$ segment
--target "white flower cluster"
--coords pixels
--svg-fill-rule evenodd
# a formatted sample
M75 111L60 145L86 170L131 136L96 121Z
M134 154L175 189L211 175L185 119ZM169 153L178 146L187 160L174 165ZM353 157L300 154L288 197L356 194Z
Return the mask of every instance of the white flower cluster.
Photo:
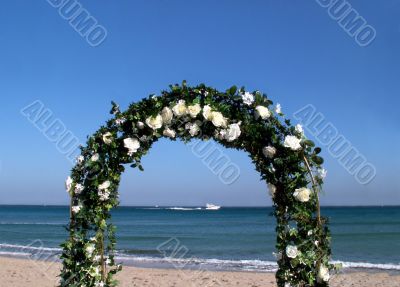
M110 181L107 180L98 186L98 194L100 201L105 201L109 199L110 193L109 188L111 184Z
M108 145L111 144L113 140L111 132L105 132L107 133L103 134L102 139L104 143Z
M286 248L286 253L287 257L294 259L295 258L300 254L300 252L297 247L298 246L292 245L288 245Z
M128 149L128 155L130 156L137 152L137 151L140 147L140 143L138 139L134 138L126 138L122 141L124 142L124 147Z
M301 202L307 202L309 201L311 192L310 189L306 188L307 187L303 187L301 188L295 189L295 193L294 191L293 195L296 199L297 200Z
M320 282L328 282L330 278L329 269L326 267L322 265L319 268L317 276L317 280Z
M288 135L287 137L286 135L284 142L284 146L291 149L295 151L300 150L302 148L300 143L301 141L302 140L296 137L297 136Z

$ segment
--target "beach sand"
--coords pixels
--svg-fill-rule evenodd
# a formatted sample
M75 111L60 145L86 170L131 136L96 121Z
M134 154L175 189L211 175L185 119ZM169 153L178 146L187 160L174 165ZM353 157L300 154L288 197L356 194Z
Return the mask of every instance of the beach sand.
M120 282L120 287L216 287L220 286L233 287L264 287L275 286L274 274L270 273L238 272L192 271L187 270L153 269L128 267L124 267L117 277ZM60 267L59 263L0 257L0 287L34 287L38 286L43 287L50 287L57 286L57 277ZM385 272L349 272L333 276L330 286L337 287L400 287L400 275L390 275Z

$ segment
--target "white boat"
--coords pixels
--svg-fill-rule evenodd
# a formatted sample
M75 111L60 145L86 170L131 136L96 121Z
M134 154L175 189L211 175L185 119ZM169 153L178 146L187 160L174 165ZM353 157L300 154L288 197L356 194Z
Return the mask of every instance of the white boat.
M212 204L207 203L206 206L206 210L218 210L222 207L220 206L219 206Z

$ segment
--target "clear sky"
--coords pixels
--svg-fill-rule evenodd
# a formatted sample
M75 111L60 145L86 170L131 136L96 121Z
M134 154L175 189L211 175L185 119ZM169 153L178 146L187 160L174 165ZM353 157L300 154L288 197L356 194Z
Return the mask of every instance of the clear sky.
M110 101L114 100L123 108L151 93L157 93L172 83L179 83L185 78L191 86L202 82L223 90L233 85L244 86L250 90L258 89L268 94L271 99L281 104L286 115L291 118L294 112L310 103L329 121L376 167L377 175L369 185L360 185L322 145L328 173L322 202L329 205L400 204L400 128L400 80L400 2L395 0L377 1L351 1L352 5L376 31L376 39L366 47L360 47L316 1L212 1L163 0L157 1L79 1L107 31L107 39L100 45L92 48L46 0L3 0L0 12L0 114L1 124L0 157L0 204L68 204L68 196L64 189L64 182L72 165L57 149L55 143L50 141L20 113L20 109L38 99L82 141L109 118ZM120 189L122 205L203 205L208 202L224 205L271 205L265 185L260 179L246 154L236 151L222 150L240 167L241 176L233 185L226 186L182 143L164 140L155 144L143 161L145 172L130 169L124 174Z

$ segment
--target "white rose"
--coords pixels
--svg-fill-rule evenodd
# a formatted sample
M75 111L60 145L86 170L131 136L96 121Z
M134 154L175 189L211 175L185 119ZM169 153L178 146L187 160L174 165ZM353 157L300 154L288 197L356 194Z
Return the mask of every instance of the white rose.
M132 154L137 152L137 151L140 147L140 143L137 139L133 138L127 138L123 140L124 144L124 147L128 149L128 155L132 155Z
M91 161L95 162L99 160L99 155L100 154L96 153L92 155L91 160Z
M275 108L275 112L278 114L281 114L282 112L281 107L282 106L278 103Z
M164 129L163 134L163 135L171 138L175 138L176 134L176 132L174 130L168 128Z
M224 129L219 131L217 130L215 130L214 135L217 139L221 140L225 139L225 138L227 131L228 130Z
M191 117L194 118L200 113L201 109L200 105L199 104L195 104L195 105L188 106L188 112Z
M109 180L108 180L104 182L98 186L98 189L101 190L106 190L110 187L111 183Z
M211 111L211 120L214 125L214 126L219 127L226 127L227 121L227 119L221 114L223 113L213 111L212 113Z
M267 186L269 191L269 195L270 194L272 198L274 198L276 191L276 186L272 184L268 183Z
M154 117L152 116L147 118L145 121L148 126L154 130L161 128L163 123L163 119L161 115L158 114L158 115Z
M178 117L182 116L186 114L187 114L187 108L185 102L185 100L179 100L177 104L172 108L173 113Z
M71 209L72 213L76 214L80 212L78 211L80 211L82 207L78 205L79 206L72 206Z
M310 198L311 191L308 188L304 187L303 188L295 189L295 193L294 191L293 195L298 201L303 202L308 202Z
M297 151L295 150L300 150L302 148L300 144L301 140L302 139L298 139L296 136L288 135L287 137L286 135L284 142L284 146L291 149Z
M105 133L102 137L104 143L108 145L111 144L112 140L112 136L111 132L106 132L108 133Z
M248 92L245 92L242 96L243 103L247 105L251 105L254 101L254 95Z
M76 184L74 192L76 193L74 194L79 194L84 190L84 186L82 184L78 183L79 184Z
M208 105L207 105L203 107L203 113L202 113L204 118L207 120L211 121L212 117L212 113L211 115L212 110L210 106Z
M68 176L65 182L65 187L68 193L69 191L70 193L70 191L72 187L73 181L71 177L69 176Z
M263 106L257 106L255 109L255 117L257 120L260 116L263 120L268 118L272 115L271 114L268 108Z
M317 273L317 278L319 282L323 281L324 282L328 282L330 278L329 269L326 267L321 265L319 268L318 275Z
M227 130L226 129L225 139L229 142L231 142L235 140L240 136L241 132L240 127L240 123L236 123L234 124L230 124Z
M195 136L200 132L200 128L198 123L196 122L194 123L188 123L185 125L185 129L189 130L189 132L191 136Z
M122 125L126 120L126 118L122 117L123 118L119 118L115 120L115 123L118 125Z
M299 133L303 134L304 131L302 125L301 124L297 124L295 127L295 130Z
M173 114L172 110L168 107L164 107L161 113L163 123L167 125L170 124L173 118Z
M139 120L136 124L137 128L142 129L145 127L144 123L140 121Z
M77 164L79 164L79 165L83 163L84 162L84 158L81 154L80 156L78 156L76 160Z
M288 245L286 248L286 253L287 257L291 258L295 258L299 255L300 251L299 253L297 246L292 245Z
M267 146L265 147L264 147L262 151L264 155L268 158L273 158L276 153L276 148L271 146Z
M99 189L98 192L98 194L100 201L105 201L109 199L110 193L107 189L105 190L103 190Z

